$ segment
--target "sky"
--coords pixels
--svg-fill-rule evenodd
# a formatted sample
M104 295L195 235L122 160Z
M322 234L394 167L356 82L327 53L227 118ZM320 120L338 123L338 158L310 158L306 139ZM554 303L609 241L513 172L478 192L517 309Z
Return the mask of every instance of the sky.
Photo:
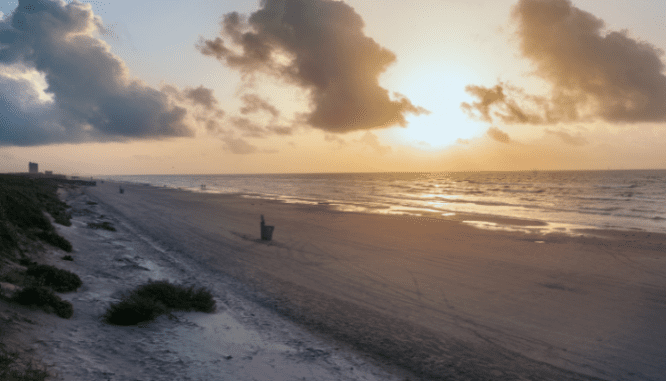
M657 1L543 0L421 0L417 2L363 0L163 1L106 1L0 0L0 172L25 172L29 161L40 163L40 169L73 175L432 171L612 169L666 168L666 3Z

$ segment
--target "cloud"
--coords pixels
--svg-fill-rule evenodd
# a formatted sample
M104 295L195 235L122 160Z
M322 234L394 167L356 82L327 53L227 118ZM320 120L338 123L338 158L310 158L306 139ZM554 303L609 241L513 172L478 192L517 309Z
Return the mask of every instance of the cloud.
M487 135L489 136L493 139L497 141L506 144L510 144L511 140L508 134L502 131L495 127L490 127L487 131Z
M257 73L264 73L309 91L311 111L305 115L306 122L311 126L333 133L384 127L392 125L406 126L405 114L423 114L427 111L412 104L407 98L395 94L392 100L388 91L379 85L379 77L396 59L395 55L364 34L364 24L362 18L348 5L341 1L319 0L263 0L261 8L246 18L234 12L223 16L221 36L211 40L201 40L198 47L203 54L214 57L229 67L239 70L246 79Z
M280 151L273 149L261 149L254 145L241 138L237 138L230 134L228 134L220 138L224 143L224 148L234 154L244 155L260 153L267 154L274 154Z
M204 126L208 132L220 131L219 122L225 115L225 111L217 107L218 101L215 97L212 89L208 89L201 85L196 88L187 87L181 90L171 85L166 84L161 87L161 92L168 95L169 99L182 106L187 107L188 112L195 121Z
M197 88L188 88L183 91L185 97L191 100L193 103L201 105L208 109L214 109L218 102L216 98L214 97L212 89L205 88L202 85Z
M268 129L271 132L277 135L289 136L293 135L294 129L293 127L281 126L269 126Z
M564 130L553 130L545 129L545 133L549 135L553 135L561 139L565 143L571 145L578 146L582 146L588 144L588 141L579 133L574 136L570 134Z
M380 144L377 135L373 134L373 133L368 131L357 141L363 144L374 149L378 153L381 155L384 155L388 153L392 150L390 146L385 146Z
M277 125L270 125L264 127L249 118L233 116L225 119L225 123L221 123L216 120L208 120L206 125L208 132L216 136L224 143L223 148L235 154L273 153L279 152L273 149L261 149L254 145L248 142L245 138L253 138L264 139L274 135L288 136L293 134L293 127ZM228 129L222 128L223 125L233 127Z
M106 33L101 19L93 14L90 5L77 2L66 3L60 0L20 0L17 8L0 22L0 114L2 118L0 130L0 145L13 145L24 146L54 143L73 143L89 141L116 141L184 136L193 136L194 130L188 111L192 102L212 107L215 103L209 90L201 87L184 93L192 100L187 104L181 104L167 92L153 88L131 77L123 61L111 52L107 43L95 37L96 33ZM19 75L7 74L8 72L23 73Z
M269 113L273 118L277 118L280 114L279 110L269 103L264 99L255 94L244 94L241 98L244 104L240 111L243 115L256 113L262 111Z
M233 117L229 119L229 120L236 129L242 132L243 136L248 137L258 138L262 138L266 136L267 132L263 127L247 118L239 117Z
M470 104L465 102L461 103L461 108L470 116L491 123L498 119L505 123L519 123L540 124L550 120L549 113L545 116L539 115L539 111L532 111L535 108L535 103L538 108L544 104L543 99L536 97L531 97L526 95L517 88L501 82L493 88L472 85L466 86L465 91L479 99L479 101ZM531 106L531 110L526 108ZM520 102L516 100L520 98Z
M347 145L347 142L343 139L341 138L337 135L329 133L324 134L324 140L327 142L335 143L336 144L336 148L339 149Z
M472 142L471 141L470 139L466 139L458 138L456 141L457 144L468 145Z
M257 147L240 138L235 138L230 136L226 136L221 139L224 143L225 148L231 152L235 154L252 154L258 152L259 150Z
M522 56L530 60L535 68L534 74L551 84L551 94L547 97L529 96L518 90L509 95L505 93L506 85L501 84L493 88L470 86L466 90L480 101L462 105L463 109L471 113L478 113L483 120L499 120L509 123L525 123L532 124L566 122L598 119L613 123L666 122L666 76L661 58L663 52L649 43L631 38L626 31L604 32L604 21L573 6L570 0L520 0L512 11L513 20L517 23L517 35Z

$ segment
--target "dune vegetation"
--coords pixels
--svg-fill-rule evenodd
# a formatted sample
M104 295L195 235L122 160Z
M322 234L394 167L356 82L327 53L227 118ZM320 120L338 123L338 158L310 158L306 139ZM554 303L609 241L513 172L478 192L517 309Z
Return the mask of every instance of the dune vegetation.
M11 297L0 295L6 301L24 305L35 306L64 318L72 317L73 312L71 303L63 300L53 292L73 292L82 285L82 281L76 274L50 265L38 264L31 259L46 244L69 252L73 251L71 243L58 234L46 213L51 216L56 223L66 226L71 225L67 204L61 201L57 196L58 183L55 179L38 178L16 175L0 175L0 281L11 284L20 288Z
M174 311L190 311L211 312L215 311L216 303L209 291L203 288L196 288L173 284L166 281L154 281L143 285L126 294L121 301L110 305L104 317L105 322L116 325L132 325L152 320L161 315Z
M47 212L59 225L71 226L70 217L67 211L67 205L58 198L57 193L58 183L49 179L36 179L24 176L14 175L0 175L0 258L8 259L14 258L16 253L21 251L21 247L36 241L45 243L68 252L72 250L71 243L59 235L44 212Z

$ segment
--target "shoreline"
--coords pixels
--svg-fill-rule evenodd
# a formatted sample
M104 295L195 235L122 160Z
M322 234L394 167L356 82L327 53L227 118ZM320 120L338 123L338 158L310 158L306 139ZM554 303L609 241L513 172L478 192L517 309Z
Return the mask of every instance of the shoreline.
M60 261L63 252L52 248L39 255L43 261L79 274L85 283L79 291L60 295L74 305L74 316L70 321L22 307L9 308L0 315L6 321L13 321L29 358L41 359L59 379L219 379L250 380L271 374L270 379L390 380L421 379L471 380L482 379L659 380L666 369L662 361L666 335L663 317L666 311L666 235L648 232L596 230L576 236L479 229L459 221L434 218L342 212L323 205L292 204L228 195L197 193L139 185L124 185L126 191L119 195L117 182L60 191L73 212L72 227L56 226L59 233L74 244L73 262ZM172 281L211 289L220 307L215 314L177 313L134 327L114 327L100 321L106 307L128 290L150 279ZM271 242L259 240L259 215L276 228ZM118 231L93 230L87 224L111 223Z
M642 228L614 226L600 226L543 220L495 214L490 214L454 211L445 212L413 207L399 207L395 210L388 208L376 208L355 206L339 201L317 201L301 199L290 196L279 196L267 194L216 191L185 187L159 186L148 183L110 180L104 179L108 183L120 185L146 187L158 190L170 190L195 194L237 197L264 202L273 202L290 205L324 207L330 212L353 213L424 218L464 223L475 228L485 230L547 235L548 234L562 234L574 237L585 236L595 236L595 232L599 232L599 237L606 237L608 231L629 232L643 232L651 234L660 234L666 236L666 231L649 230Z
M632 231L603 233L616 238L574 237L558 234L539 235L481 230L456 222L404 216L386 216L332 211L321 205L301 205L132 185L121 196L113 183L90 190L91 196L105 202L130 220L133 226L170 249L239 280L253 289L249 296L301 324L420 373L467 380L463 374L485 376L498 373L495 379L533 372L543 379L585 377L649 379L663 370L656 361L658 341L640 334L635 337L615 330L639 308L652 312L634 322L658 330L663 329L651 313L663 310L663 297L652 300L664 284L663 272L665 235L651 232L648 238ZM272 243L258 241L258 214L265 214L268 224L277 226ZM348 311L358 311L359 317L351 319ZM362 322L376 322L372 330ZM633 285L640 280L644 286Z

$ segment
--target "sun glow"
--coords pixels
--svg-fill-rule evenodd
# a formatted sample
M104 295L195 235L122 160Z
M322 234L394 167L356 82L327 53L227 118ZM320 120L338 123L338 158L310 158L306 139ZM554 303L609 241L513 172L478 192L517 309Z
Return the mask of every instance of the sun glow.
M460 109L461 102L470 101L470 97L466 94L464 89L471 79L466 76L453 72L441 70L422 71L410 76L409 80L404 82L400 87L414 104L425 108L431 112L427 115L407 117L409 123L406 128L395 129L396 141L423 149L437 149L454 144L459 139L468 139L480 133L483 129L480 123L472 120Z

